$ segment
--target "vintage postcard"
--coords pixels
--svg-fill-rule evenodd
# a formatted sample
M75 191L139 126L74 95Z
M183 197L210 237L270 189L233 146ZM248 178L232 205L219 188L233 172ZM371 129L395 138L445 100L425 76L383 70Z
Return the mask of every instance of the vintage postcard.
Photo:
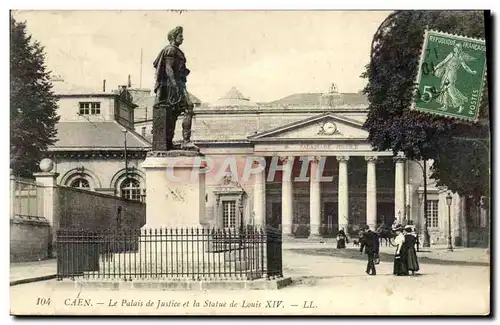
M206 11L184 10L142 11L63 11L12 10L10 20L10 315L389 315L463 315L486 316L490 314L490 205L490 123L487 68L489 11Z

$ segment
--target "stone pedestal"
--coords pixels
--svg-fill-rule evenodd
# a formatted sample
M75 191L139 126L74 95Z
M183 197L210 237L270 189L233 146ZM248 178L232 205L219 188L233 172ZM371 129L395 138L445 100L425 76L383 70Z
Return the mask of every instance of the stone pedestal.
M209 233L202 230L201 221L205 215L205 174L201 171L204 166L203 155L196 151L171 150L173 151L150 151L141 166L145 170L146 180L146 222L143 227L139 251L131 259L139 261L140 272L159 274L166 272L183 276L177 272L187 272L194 273L194 268L204 265L203 261L210 261L209 251L210 247L206 246L206 239ZM217 256L220 263L224 264L224 256Z
M143 228L178 227L200 227L200 220L205 214L205 174L199 171L204 167L202 155L195 151L174 150L165 152L161 151L149 153L142 165L146 175L146 223Z

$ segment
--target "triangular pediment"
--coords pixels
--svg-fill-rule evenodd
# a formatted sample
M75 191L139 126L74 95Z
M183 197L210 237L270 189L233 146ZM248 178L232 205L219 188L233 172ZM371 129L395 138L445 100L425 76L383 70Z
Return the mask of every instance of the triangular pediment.
M249 137L250 140L258 141L262 141L274 139L279 140L288 140L295 139L299 140L332 139L350 139L365 140L368 136L368 132L362 129L363 123L346 117L331 113L326 113L285 125L269 130L255 134Z

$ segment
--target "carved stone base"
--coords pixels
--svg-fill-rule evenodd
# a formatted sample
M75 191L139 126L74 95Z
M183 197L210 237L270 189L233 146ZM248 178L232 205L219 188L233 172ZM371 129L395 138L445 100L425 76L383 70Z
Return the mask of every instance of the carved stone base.
M205 213L205 175L201 170L204 166L204 162L199 158L201 154L195 151L177 150L169 151L150 151L142 165L146 175L146 228L172 227L199 227L201 218Z

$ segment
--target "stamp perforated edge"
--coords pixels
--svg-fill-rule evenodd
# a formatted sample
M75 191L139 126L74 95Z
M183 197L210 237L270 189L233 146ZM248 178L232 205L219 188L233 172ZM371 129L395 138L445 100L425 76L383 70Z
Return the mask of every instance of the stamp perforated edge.
M451 116L448 114L440 113L435 111L431 112L421 110L416 107L416 103L415 99L419 88L419 82L422 72L422 68L421 68L425 58L425 53L424 49L426 48L428 41L428 37L430 34L441 35L457 38L463 41L472 41L480 43L486 45L485 39L472 37L451 33L449 33L433 29L429 29L427 25L424 31L424 36L421 47L420 52L420 57L419 61L418 70L415 80L415 88L412 95L412 100L410 110L424 114L445 117L443 118L463 121L469 123L477 123L479 120L479 114L480 104L477 106L478 109L474 119L465 118L465 117L457 115L458 116ZM481 97L480 103L484 100L485 92L485 88L484 86L487 81L487 58L485 57L482 82L480 89Z

